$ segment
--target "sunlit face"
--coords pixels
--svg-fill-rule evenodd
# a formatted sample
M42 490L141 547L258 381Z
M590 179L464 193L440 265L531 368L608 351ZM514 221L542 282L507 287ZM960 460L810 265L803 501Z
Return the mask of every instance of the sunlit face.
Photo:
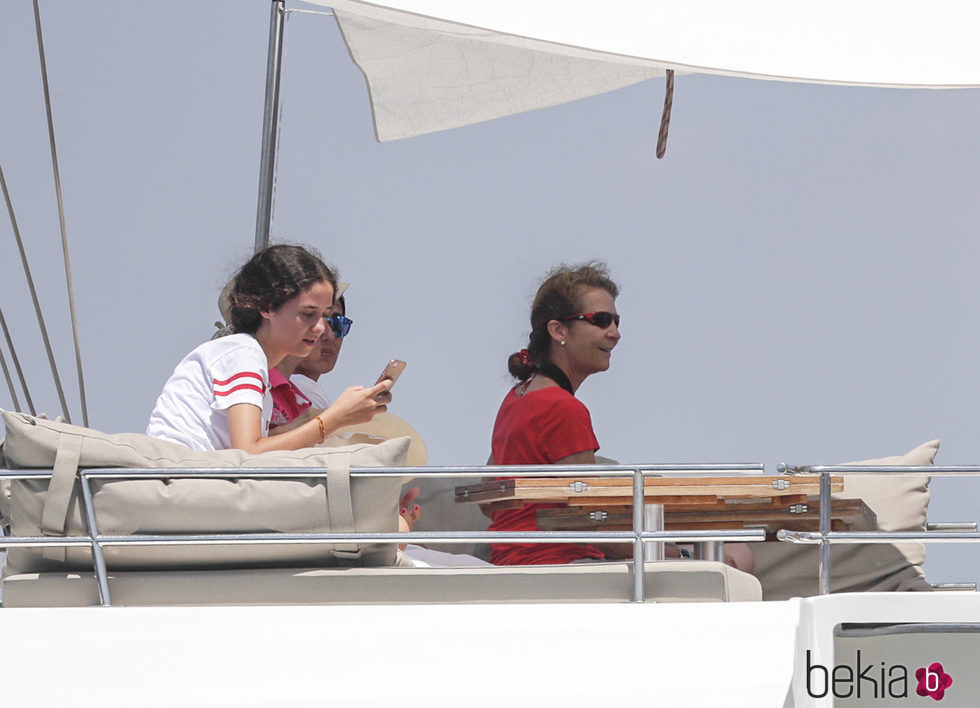
M609 369L612 349L616 346L621 337L618 326L614 323L603 329L583 320L576 320L567 323L567 334L565 338L565 350L572 369L583 377ZM616 314L615 300L609 292L600 288L588 288L579 300L579 313L600 312L608 312Z
M313 351L325 329L324 315L329 314L333 299L333 287L325 281L315 283L288 300L274 310L262 312L263 321L256 335L259 340L268 345L270 350L283 356L306 357Z
M344 338L337 337L329 326L326 326L323 334L311 353L297 365L296 372L304 375L315 380L320 376L334 370ZM325 315L338 314L345 315L344 306L339 302Z

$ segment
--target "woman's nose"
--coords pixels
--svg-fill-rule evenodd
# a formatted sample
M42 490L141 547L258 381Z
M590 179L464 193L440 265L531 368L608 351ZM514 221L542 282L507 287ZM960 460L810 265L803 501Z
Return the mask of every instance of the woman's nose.
M312 329L313 333L317 334L318 336L323 334L328 328L324 318L320 317L322 318L318 318L316 323Z

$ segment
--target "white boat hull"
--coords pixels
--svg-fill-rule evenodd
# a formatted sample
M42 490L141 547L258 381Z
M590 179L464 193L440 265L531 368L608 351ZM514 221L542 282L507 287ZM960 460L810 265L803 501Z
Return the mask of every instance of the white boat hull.
M337 606L0 609L0 634L6 643L4 704L40 706L374 706L388 704L438 706L563 705L775 706L833 706L831 691L816 697L825 687L818 665L834 671L834 628L841 622L980 623L980 598L974 593L873 594L869 593L758 603L519 605ZM945 642L900 638L901 654L897 644L871 643L863 658L890 669L900 661L909 662L909 699L916 699L914 672L918 662L940 661L954 680L941 705L971 705L971 670L980 634L959 635L952 653L933 655ZM931 654L916 657L916 644ZM850 700L839 705L863 705L867 702Z

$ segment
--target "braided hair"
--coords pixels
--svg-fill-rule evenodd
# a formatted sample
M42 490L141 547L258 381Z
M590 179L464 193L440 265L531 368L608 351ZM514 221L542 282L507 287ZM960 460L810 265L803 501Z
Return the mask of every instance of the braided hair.
M615 299L619 293L619 287L610 278L608 266L601 261L591 260L581 264L571 266L562 264L552 269L546 276L538 290L531 308L531 332L526 350L511 354L508 360L508 370L518 381L525 381L543 366L551 364L551 338L547 327L550 320L559 320L579 314L580 298L588 288L600 288L606 291Z

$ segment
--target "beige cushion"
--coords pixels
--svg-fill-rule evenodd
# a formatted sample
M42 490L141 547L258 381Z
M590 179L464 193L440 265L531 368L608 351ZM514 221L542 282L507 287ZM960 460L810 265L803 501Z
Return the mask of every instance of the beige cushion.
M105 434L97 431L20 414L3 413L7 435L3 452L9 468L67 468L68 486L57 492L59 481L35 480L13 482L9 484L11 529L14 536L81 535L85 533L77 485L71 486L75 467L200 468L308 467L329 469L329 479L223 480L219 479L129 480L93 482L94 506L102 535L361 531L366 532L395 532L398 526L397 505L405 477L348 478L345 473L348 467L403 466L409 442L407 438L335 448L315 448L251 455L238 450L196 452L178 444L138 434ZM386 565L395 561L394 544L308 544L300 545L228 546L106 547L106 561L109 568L257 567L262 565L323 567L343 563ZM56 550L10 549L4 573L91 568L91 554L85 549ZM75 464L64 467L68 449L76 450Z
M925 548L923 543L904 543L900 544L840 544L831 547L831 592L929 590L921 565L925 557ZM925 531L929 497L929 477L925 475L846 475L844 492L834 497L862 498L877 516L877 529L883 531ZM810 596L818 594L819 547L776 542L751 544L756 564L755 574L760 579L766 600L780 600L796 596ZM938 440L931 440L902 455L850 463L854 465L883 466L919 466L932 464L940 444Z
M510 602L628 602L632 597L633 579L629 562L538 566L497 566L454 568L364 568L227 570L205 571L146 571L114 572L109 577L113 605L344 604L407 604ZM648 600L679 602L760 601L762 591L756 578L721 563L702 561L666 561L645 564L645 591ZM92 574L53 572L22 574L5 578L2 586L5 607L98 605L98 593Z

